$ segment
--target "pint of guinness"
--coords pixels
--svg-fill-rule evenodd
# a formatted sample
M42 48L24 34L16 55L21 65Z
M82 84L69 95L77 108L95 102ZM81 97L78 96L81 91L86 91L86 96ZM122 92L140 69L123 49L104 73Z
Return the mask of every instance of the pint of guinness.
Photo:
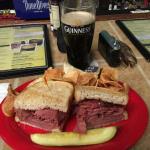
M62 14L61 21L61 25L62 31L64 38L67 50L67 54L68 62L75 67L79 68L80 69L86 69L88 66L90 62L90 51L92 43L95 25L95 14L92 13L81 9L82 10L73 10L66 13Z

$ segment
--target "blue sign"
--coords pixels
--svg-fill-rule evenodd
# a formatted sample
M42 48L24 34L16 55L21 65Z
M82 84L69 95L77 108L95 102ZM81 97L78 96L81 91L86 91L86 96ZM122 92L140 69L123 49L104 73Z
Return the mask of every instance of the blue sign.
M16 16L23 19L36 19L49 18L49 5L48 0L15 0L13 1L16 12Z

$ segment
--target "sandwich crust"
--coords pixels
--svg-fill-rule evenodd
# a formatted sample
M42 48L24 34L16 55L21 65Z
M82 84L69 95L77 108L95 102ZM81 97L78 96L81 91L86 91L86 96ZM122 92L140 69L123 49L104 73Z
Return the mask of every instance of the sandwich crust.
M28 87L17 96L14 103L14 108L17 109L33 110L37 110L46 108L50 108L61 111L66 112L67 112L71 99L72 101L73 91L74 89L72 84L66 82L60 81L55 81L49 80L46 84L44 81L38 82Z
M90 86L75 86L75 92L74 94L75 98L75 102L78 103L80 101L87 99L94 99L101 100L105 102L108 102L116 104L125 105L128 103L128 96L127 91L115 91L115 90L102 87Z

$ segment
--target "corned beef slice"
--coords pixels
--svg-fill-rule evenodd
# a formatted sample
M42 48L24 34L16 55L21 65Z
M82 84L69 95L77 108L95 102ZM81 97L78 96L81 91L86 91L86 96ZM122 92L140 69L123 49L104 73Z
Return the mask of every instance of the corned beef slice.
M32 125L36 127L38 127L45 130L50 131L54 129L58 129L58 127L61 131L62 130L66 121L67 115L68 117L67 113L61 112L60 111L47 108L48 109L43 109L34 111L26 110L22 110L20 109L16 110L16 116L18 116L19 120L23 122L25 122Z
M88 129L103 127L111 124L125 119L124 114L124 106L114 104L105 102L98 100L83 100L85 101L81 101L76 107L75 111L77 123L75 130L77 132L84 133Z

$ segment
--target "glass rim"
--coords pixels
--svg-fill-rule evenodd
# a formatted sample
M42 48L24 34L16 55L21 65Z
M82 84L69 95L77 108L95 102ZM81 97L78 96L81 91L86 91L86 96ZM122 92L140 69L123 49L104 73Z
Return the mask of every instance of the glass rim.
M79 10L92 9L95 7L95 4L93 4L89 6L76 7L72 7L66 6L65 7L64 2L61 3L61 8L64 8L72 10Z

